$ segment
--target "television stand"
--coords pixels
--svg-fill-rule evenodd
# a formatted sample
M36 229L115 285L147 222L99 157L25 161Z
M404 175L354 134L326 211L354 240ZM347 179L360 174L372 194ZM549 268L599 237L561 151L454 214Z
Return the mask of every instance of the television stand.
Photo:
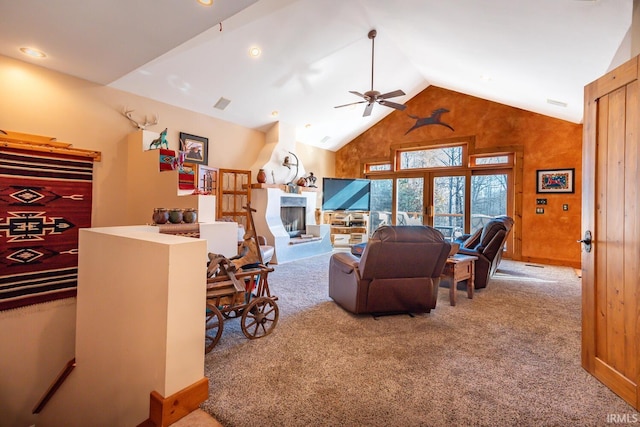
M357 244L366 242L368 239L368 231L369 211L325 211L323 215L323 223L330 225L330 234L331 242L334 247L349 247Z

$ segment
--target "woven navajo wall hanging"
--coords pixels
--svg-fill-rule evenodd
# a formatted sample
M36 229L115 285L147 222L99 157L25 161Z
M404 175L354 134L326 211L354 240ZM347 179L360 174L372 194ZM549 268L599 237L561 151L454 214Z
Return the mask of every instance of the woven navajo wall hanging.
M93 161L98 156L86 154L79 150L61 147L60 143L55 143L56 150L43 150L44 144L33 145L3 142L4 132L0 140L0 311L48 301L75 296L77 288L78 262L78 237L80 228L91 227Z

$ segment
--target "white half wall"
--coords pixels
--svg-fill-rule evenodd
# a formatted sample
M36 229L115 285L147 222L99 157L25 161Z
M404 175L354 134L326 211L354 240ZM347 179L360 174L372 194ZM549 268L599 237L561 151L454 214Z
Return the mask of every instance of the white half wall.
M150 393L155 390L163 396L169 396L204 378L204 320L206 297L206 240L143 231L140 227L115 227L80 230L79 271L76 324L76 367L38 417L37 426L85 426L89 424L99 426L131 426L139 424L148 418Z

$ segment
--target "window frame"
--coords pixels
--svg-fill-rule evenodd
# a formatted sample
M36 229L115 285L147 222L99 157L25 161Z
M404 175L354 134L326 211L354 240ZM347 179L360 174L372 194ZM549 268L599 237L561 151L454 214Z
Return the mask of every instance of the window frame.
M360 168L361 178L380 179L396 179L404 176L448 173L464 173L467 177L466 191L471 192L471 175L498 173L505 170L509 176L509 190L507 205L508 214L516 219L522 217L523 202L522 198L523 188L522 182L524 149L523 145L505 145L486 148L476 148L476 136L467 136L427 141L417 141L390 145L389 156L366 159L361 160ZM400 152L463 145L462 166L456 166L432 168L398 169ZM520 259L522 255L521 225L517 220L510 235L507 255L515 259ZM477 164L476 158L497 157L499 156L508 156L508 162L504 163L484 164ZM390 164L390 170L380 171L371 171L369 165ZM394 182L392 200L394 208L396 203L396 190ZM465 194L466 200L470 200L470 194ZM470 210L470 204L466 209Z

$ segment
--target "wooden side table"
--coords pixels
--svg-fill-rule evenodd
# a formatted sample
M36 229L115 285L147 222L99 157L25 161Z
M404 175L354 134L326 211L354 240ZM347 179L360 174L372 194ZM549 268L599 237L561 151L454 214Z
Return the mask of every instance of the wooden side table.
M475 261L479 258L475 256L459 254L455 254L455 255L447 259L443 273L443 275L451 280L449 291L450 301L450 306L455 306L456 302L456 293L457 283L464 280L467 280L467 295L469 299L473 298L475 274Z

